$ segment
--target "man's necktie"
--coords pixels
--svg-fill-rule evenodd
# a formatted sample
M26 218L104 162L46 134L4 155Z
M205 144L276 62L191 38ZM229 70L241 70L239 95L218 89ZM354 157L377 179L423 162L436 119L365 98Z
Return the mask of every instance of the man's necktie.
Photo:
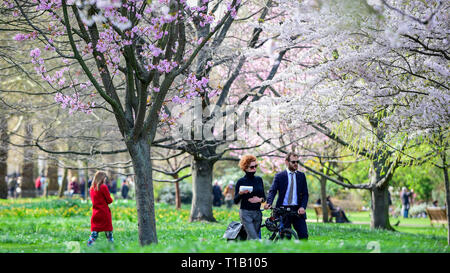
M294 182L293 173L290 173L290 177L292 179L290 179L291 181L289 189L288 201L288 205L291 205L293 200L293 186Z

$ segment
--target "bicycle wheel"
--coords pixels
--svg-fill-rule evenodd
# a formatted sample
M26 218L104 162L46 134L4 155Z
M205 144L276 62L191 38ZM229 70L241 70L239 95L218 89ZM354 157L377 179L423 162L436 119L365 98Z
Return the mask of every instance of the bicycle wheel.
M290 240L293 239L298 240L298 236L296 232L293 230L289 228L286 228L282 230L277 237L280 239L286 239Z
M269 240L274 241L272 240L277 240L278 236L277 237L278 233L279 232L273 232L269 238Z

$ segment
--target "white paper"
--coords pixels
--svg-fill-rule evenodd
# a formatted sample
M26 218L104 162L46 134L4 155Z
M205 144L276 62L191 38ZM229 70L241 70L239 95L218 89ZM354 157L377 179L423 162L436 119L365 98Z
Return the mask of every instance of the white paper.
M243 191L247 190L251 193L253 190L253 186L240 186L240 191Z

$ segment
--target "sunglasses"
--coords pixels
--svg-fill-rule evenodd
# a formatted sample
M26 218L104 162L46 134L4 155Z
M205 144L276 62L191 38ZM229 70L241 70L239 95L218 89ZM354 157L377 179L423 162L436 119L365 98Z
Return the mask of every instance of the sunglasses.
M258 164L257 164L253 166L249 166L249 169L256 169L258 166Z
M290 161L290 163L294 164L298 164L299 163L298 159L297 161Z

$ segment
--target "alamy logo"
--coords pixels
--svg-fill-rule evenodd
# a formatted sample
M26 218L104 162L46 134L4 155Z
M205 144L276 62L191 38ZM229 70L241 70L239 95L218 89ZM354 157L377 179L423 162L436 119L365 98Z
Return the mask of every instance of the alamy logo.
M248 137L257 137L257 132L264 132L266 137L269 136L279 134L280 126L280 114L276 111L271 111L263 107L255 107L228 105L221 107L215 105L203 106L200 98L194 98L190 104L183 105L179 104L170 109L171 114L176 120L171 129L172 138L179 140L231 141L240 140L244 140Z
M71 242L66 242L64 243L66 247L67 252L72 253L80 253L80 243L76 241L69 241Z
M371 241L367 244L366 248L370 250L373 250L371 251L369 252L371 253L380 253L381 251L381 249L379 241Z

